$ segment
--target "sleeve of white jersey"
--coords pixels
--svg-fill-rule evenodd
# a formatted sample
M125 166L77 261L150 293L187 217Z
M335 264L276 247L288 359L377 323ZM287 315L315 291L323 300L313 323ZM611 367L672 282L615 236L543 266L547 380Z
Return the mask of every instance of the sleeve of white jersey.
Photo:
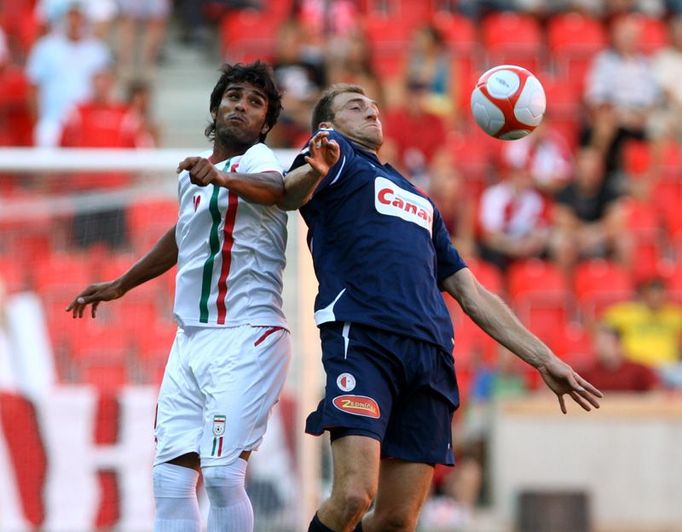
M281 164L272 150L264 144L260 143L249 148L239 162L238 173L246 173L277 172L283 175L283 169Z

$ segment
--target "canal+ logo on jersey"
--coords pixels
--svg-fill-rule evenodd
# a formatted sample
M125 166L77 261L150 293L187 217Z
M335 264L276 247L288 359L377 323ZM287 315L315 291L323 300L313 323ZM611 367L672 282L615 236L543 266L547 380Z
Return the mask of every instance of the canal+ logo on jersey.
M383 177L377 176L375 179L375 207L378 212L385 215L398 217L406 221L419 225L425 229L431 234L433 218L433 207L427 199L417 194L404 190L391 181Z

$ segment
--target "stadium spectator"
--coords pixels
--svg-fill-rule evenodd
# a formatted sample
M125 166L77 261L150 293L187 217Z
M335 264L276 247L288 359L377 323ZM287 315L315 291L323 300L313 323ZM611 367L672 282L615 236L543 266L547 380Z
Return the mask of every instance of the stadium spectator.
M416 79L408 79L406 84L407 96L402 104L389 110L383 120L385 135L384 155L387 159L392 161L399 170L408 174L415 186L428 189L428 169L447 132L446 124L442 117L430 111L428 100L430 96L428 87L423 81Z
M3 30L0 27L0 146L30 146L32 142L32 119L28 104L29 84L23 69L12 64L10 55Z
M532 178L533 186L548 197L552 197L559 190L567 185L573 174L573 155L569 146L561 133L552 127L550 117L546 116L532 134L513 142L506 142L502 144L502 157L503 163L509 166L519 168L527 168Z
M153 79L158 61L160 60L167 23L171 8L170 0L118 0L119 6L119 13L117 33L117 58L121 75L125 80L141 78ZM139 64L135 63L139 58Z
M122 297L130 290L178 265L174 313L179 326L159 393L155 426L156 452L152 474L156 509L154 531L202 530L196 487L201 473L210 504L207 529L211 532L253 532L254 520L252 506L245 489L246 464L251 452L260 446L269 414L283 387L290 355L288 327L281 307L282 271L285 263L286 213L273 205L283 194L282 173L274 153L262 143L281 110L281 98L270 69L259 62L247 65L223 65L221 77L211 93L209 109L213 120L206 129L206 136L214 142L212 152L205 157L189 157L178 164L179 219L142 259L116 280L88 286L67 306L74 318L81 318L89 304L93 319L100 303Z
M37 120L34 132L34 143L38 146L56 146L59 142L63 122L74 105L88 98L91 90L91 81L93 74L112 62L108 47L101 41L90 36L82 2L75 0L70 0L64 18L64 32L58 25L45 36L38 40L30 52L26 67L31 86L30 101Z
M652 276L641 281L638 286L638 299L631 301L617 303L607 308L603 315L603 321L621 332L625 354L629 360L643 364L652 368L660 368L678 363L680 359L682 340L682 306L669 301L665 279L659 276Z
M581 139L582 145L592 145L606 153L605 168L609 180L617 179L616 172L621 169L621 150L623 142L628 139L648 139L649 120L659 103L660 92L650 59L639 50L641 22L637 14L622 14L612 22L610 32L610 46L597 54L592 61L586 80L585 99L589 112L589 121Z
M665 133L672 134L678 139L682 138L682 126L679 122L678 118L682 112L682 85L680 81L682 77L682 13L669 21L670 45L658 51L653 60L655 76L663 92L664 101L660 116L661 126Z
M445 117L450 124L455 122L457 109L453 102L458 102L458 82L456 69L452 67L455 63L450 53L446 42L440 31L434 25L427 25L417 29L413 34L405 59L403 78L410 81L424 86L426 91L425 106L429 112ZM409 105L409 95L405 104Z
M451 153L446 150L440 150L434 157L429 169L428 193L440 211L442 218L455 246L465 258L476 256L475 235L474 231L475 223L475 200L463 174L457 170Z
M133 80L128 84L126 101L130 115L130 122L140 124L136 129L134 144L136 147L149 148L159 146L160 142L160 129L157 123L152 118L151 100L151 91L149 83L143 80Z
M272 65L278 85L283 92L283 111L278 123L273 129L270 141L272 146L291 148L300 145L307 138L310 120L310 107L326 82L326 71L322 51L308 42L309 30L297 18L291 18L283 23L278 29L275 53Z
M595 357L592 365L582 370L583 376L603 391L626 392L646 392L656 389L659 385L659 381L655 372L647 365L627 359L624 354L620 330L605 324L598 324L594 330L593 349Z
M111 25L117 13L117 5L116 0L89 0L83 4L85 14L92 27L92 33L97 37L105 40L108 38ZM67 11L71 0L39 0L36 6L36 13L37 17L46 30L60 23Z
M552 211L553 234L551 247L553 257L565 273L570 276L576 263L581 260L589 258L610 257L625 266L631 265L632 240L625 227L626 219L621 196L606 185L602 153L594 147L582 147L577 154L574 179L564 188L557 193Z
M481 258L504 270L515 260L541 257L546 253L549 242L550 232L546 201L533 185L533 180L529 170L523 165L518 167L511 166L507 169L505 177L499 182L484 189L480 199L477 217L480 230L479 241L479 250Z
M132 148L139 147L144 138L143 124L138 114L133 112L126 104L118 100L115 95L116 79L113 70L108 67L95 73L92 82L92 98L76 106L66 121L63 129L60 143L61 147L84 148ZM78 213L74 216L72 237L79 247L87 247L102 242L112 248L119 248L127 244L126 218L124 208L117 207L104 209L92 212ZM132 177L127 172L107 172L94 174L82 173L71 175L65 184L69 191L79 191L120 188L130 183Z
M380 103L384 102L383 87L374 67L372 53L366 34L360 28L356 26L343 35L336 36L328 41L327 54L328 84L343 83L356 84L366 87L368 96Z
M300 209L309 230L309 242L320 290L316 299L316 321L320 329L326 380L325 397L307 420L306 432L317 435L330 430L333 459L333 484L330 498L324 501L309 526L309 531L352 530L362 521L366 530L414 530L433 477L433 464L453 464L451 422L459 401L452 355L453 333L451 320L440 290L446 290L481 328L539 371L548 386L558 395L564 413L563 395L567 393L586 410L597 407L600 393L555 356L550 349L526 329L500 299L480 285L453 246L441 218L433 203L390 166L382 164L376 153L384 140L377 106L358 86L336 85L326 90L313 111L313 137L295 161L285 180L284 206ZM374 509L363 518L376 496Z

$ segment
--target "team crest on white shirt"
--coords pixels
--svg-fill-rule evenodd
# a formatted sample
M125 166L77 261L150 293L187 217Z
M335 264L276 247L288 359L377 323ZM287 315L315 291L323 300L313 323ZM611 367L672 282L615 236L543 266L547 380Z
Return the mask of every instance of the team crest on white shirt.
M213 432L214 436L218 437L222 436L225 432L226 420L226 416L220 415L215 415L213 422Z
M398 186L393 182L378 175L375 179L375 209L381 214L398 217L406 221L413 223L422 227L431 234L433 221L433 207L427 199L419 195L403 189Z

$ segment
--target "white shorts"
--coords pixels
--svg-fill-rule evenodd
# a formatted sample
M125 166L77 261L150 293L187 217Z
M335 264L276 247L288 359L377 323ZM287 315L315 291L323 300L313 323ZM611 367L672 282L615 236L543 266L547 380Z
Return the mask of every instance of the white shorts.
M243 451L256 450L263 438L270 411L277 401L284 384L291 354L290 336L288 331L279 327L263 327L242 326L231 328L191 328L179 329L172 347L160 389L155 427L156 449L155 464L163 463L190 452L199 453L202 466L232 463Z

